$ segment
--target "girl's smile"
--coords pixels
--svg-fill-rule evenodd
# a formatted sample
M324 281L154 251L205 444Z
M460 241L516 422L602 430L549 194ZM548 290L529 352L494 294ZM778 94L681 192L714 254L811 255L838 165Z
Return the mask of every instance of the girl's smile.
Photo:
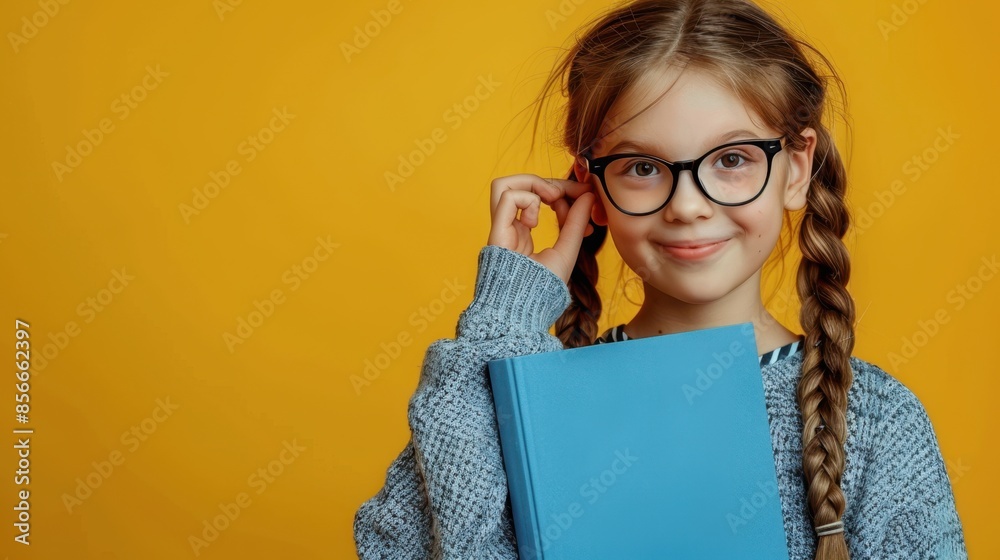
M718 239L716 240L700 240L682 241L658 244L665 254L682 261L699 261L708 258L723 249L728 241L728 239Z

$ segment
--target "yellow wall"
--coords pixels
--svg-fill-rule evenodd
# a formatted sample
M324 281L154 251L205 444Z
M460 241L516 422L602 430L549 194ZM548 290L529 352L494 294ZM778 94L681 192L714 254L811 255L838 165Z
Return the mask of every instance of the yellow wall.
M352 558L351 521L357 506L383 484L385 469L409 437L405 410L427 345L453 334L458 315L471 300L477 255L488 234L488 187L491 177L519 172L561 175L566 159L543 150L527 163L523 115L559 46L607 1L415 2L271 2L224 0L166 2L6 0L0 9L3 128L0 245L3 273L1 307L7 352L13 354L15 318L27 321L34 350L31 384L31 547L12 544L14 435L8 435L1 455L4 553L11 558L184 558L195 555L189 537L226 509L239 515L197 553L204 558ZM851 204L871 217L850 241L856 269L851 284L860 310L857 355L884 366L914 390L928 408L952 475L958 506L974 557L996 557L1000 548L989 536L998 498L987 431L992 430L997 367L993 358L1000 280L979 279L980 261L998 253L996 153L996 4L906 0L788 1L782 10L836 61L849 88L854 126ZM390 187L383 176L418 145L434 149L404 182ZM357 392L351 381L376 359L384 366ZM3 425L16 427L8 378ZM604 293L610 294L617 267L608 253ZM601 325L628 319L633 309L625 305ZM553 240L554 218L549 213L539 238ZM398 355L378 357L399 340ZM953 142L938 141L940 130L953 132ZM915 339L922 347L911 353L903 341Z

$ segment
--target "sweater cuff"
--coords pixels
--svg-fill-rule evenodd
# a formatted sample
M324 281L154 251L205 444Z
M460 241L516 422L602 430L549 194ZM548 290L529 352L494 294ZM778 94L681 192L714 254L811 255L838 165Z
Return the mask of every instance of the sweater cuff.
M554 273L542 264L515 251L496 245L486 245L480 250L474 298L469 307L460 314L456 335L464 338L481 340L499 337L509 333L546 332L569 306L571 298L567 285Z

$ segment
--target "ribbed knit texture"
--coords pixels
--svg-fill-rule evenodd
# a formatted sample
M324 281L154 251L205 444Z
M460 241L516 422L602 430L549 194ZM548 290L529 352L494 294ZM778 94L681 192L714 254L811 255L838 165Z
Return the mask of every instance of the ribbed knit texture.
M385 486L359 508L354 519L354 537L360 559L517 559L516 545L486 361L494 359L562 350L562 342L547 331L571 302L566 284L545 266L514 251L488 244L481 251L473 301L460 315L455 338L434 340L424 356L419 384L408 405L411 439L387 470ZM848 505L842 519L852 559L964 559L968 557L950 482L932 425L922 404L908 388L875 365L851 357L854 379L848 395L846 465L841 484ZM801 352L761 368L788 548L793 560L812 560L817 540L808 511L801 465L801 421L794 393L801 368Z

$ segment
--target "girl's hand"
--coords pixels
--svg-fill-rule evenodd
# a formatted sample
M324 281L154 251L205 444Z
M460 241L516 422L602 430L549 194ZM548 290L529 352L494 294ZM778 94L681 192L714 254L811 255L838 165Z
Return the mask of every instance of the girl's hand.
M573 270L583 238L593 232L589 222L592 206L596 199L590 185L565 179L545 179L533 174L519 174L495 179L491 184L491 229L487 244L500 246L516 251L541 263L567 283ZM537 226L541 201L550 206L556 211L560 232L555 245L535 253L530 230Z

